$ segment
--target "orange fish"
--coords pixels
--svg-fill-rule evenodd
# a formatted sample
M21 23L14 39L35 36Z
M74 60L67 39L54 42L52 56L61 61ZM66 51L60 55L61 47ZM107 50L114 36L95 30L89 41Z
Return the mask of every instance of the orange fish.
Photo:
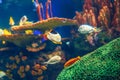
M64 68L65 68L73 64L77 61L80 60L80 56L79 56L75 58L73 58L69 60L64 64Z

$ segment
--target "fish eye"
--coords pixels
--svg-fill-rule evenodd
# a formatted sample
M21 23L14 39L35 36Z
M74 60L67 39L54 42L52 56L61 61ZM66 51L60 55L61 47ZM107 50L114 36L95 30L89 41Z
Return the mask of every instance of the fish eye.
M56 34L58 33L54 30L53 30L49 33Z

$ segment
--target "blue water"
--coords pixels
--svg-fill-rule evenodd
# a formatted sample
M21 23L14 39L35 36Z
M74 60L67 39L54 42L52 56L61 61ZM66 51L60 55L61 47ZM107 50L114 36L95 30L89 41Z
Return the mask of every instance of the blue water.
M34 10L34 6L31 0L19 1L20 0L13 1L15 0L11 1L5 0L0 4L0 26L5 27L9 27L9 18L11 15L14 19L16 24L18 24L19 20L23 15L27 15L30 21L38 21L38 18L36 12ZM73 0L69 1L70 0L52 0L52 5L53 15L54 17L58 17L73 18L75 14L75 13L76 10L81 11L82 9L82 4L83 5L82 1L78 1L78 2ZM45 6L45 4L46 0L40 0L38 1L43 3L43 6ZM81 5L79 5L80 3Z

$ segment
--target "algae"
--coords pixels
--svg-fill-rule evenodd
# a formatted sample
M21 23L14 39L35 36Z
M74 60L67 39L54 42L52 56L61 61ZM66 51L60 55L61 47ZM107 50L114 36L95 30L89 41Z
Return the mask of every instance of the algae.
M120 80L120 72L119 74L120 70L120 38L118 38L114 40L105 45L104 45L101 47L97 49L92 52L87 54L81 58L82 59L78 61L74 64L62 70L62 72L58 75L57 80L110 80L108 79L113 80Z

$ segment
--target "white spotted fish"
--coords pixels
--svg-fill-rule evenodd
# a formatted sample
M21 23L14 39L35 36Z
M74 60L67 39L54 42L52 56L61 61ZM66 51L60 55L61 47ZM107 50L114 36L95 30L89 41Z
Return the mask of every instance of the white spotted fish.
M47 38L51 41L56 44L62 44L61 39L61 35L57 32L56 32L53 30L51 30L51 31L47 33Z
M95 28L89 25L88 25L82 24L84 25L80 25L78 29L78 31L82 34L88 34L94 32L100 32L100 29Z
M60 62L62 58L61 57L56 55L56 56L51 57L48 61L43 63L44 64L48 65L49 64L55 64Z
M81 34L85 34L86 36L86 38L90 45L95 46L95 45L94 41L97 40L98 36L97 38L98 33L102 30L101 29L93 27L92 26L83 24L84 25L80 25L78 29L78 30Z

